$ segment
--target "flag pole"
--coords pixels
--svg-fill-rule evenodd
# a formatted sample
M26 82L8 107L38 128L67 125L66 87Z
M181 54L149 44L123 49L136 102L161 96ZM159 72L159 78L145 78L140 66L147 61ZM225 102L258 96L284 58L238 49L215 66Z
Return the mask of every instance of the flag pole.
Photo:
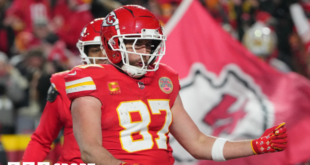
M184 14L185 13L192 2L194 0L183 0L172 16L167 23L164 28L164 34L167 36L169 36L170 33L175 26L183 16Z

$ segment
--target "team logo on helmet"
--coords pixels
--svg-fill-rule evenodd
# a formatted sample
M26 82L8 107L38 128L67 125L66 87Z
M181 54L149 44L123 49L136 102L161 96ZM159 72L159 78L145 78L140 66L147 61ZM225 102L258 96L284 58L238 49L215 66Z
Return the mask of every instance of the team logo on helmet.
M159 80L159 86L162 91L167 94L170 94L172 92L173 88L173 84L171 80L169 78L165 77L161 77Z
M116 20L117 18L114 12L112 12L108 14L108 17L107 15L103 22L103 26L114 26L116 24Z
M87 29L87 27L84 27L81 33L81 37L85 37L88 33L86 33Z

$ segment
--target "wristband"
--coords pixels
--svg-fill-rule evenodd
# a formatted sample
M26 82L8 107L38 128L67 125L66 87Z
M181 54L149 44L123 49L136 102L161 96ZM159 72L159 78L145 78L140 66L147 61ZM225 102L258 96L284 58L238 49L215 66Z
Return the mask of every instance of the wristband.
M221 138L217 138L214 143L212 149L212 159L215 161L226 161L226 159L224 157L223 152L224 146L227 140L228 139Z

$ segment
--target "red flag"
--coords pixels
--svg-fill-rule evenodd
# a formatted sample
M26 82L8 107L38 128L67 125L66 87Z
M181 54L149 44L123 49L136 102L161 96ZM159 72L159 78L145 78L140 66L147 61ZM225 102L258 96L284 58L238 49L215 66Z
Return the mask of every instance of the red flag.
M268 164L278 165L293 164L304 162L310 159L310 82L303 77L294 73L284 74L275 70L253 55L221 28L211 17L198 1L194 0L188 0L182 2L178 10L168 23L166 29L169 33L167 41L167 50L162 62L167 64L179 72L182 89L180 92L185 108L198 126L201 131L208 135L218 136L233 140L258 138L266 129L282 122L285 122L288 130L288 148L283 152L254 156L221 162L202 161L197 164L236 164L240 165L247 164L255 165ZM171 140L171 144L174 149L174 155L177 161L192 161L193 159L175 140Z

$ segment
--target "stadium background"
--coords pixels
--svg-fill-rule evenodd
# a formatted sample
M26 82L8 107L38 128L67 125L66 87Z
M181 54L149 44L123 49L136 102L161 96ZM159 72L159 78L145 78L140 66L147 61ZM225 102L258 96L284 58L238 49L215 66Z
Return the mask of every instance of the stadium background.
M40 116L45 105L47 92L50 85L49 80L52 74L69 69L80 63L79 54L75 45L83 26L95 18L106 16L113 9L126 4L136 4L146 7L154 13L166 29L172 31L169 25L169 21L182 2L181 0L0 0L0 124L1 140L7 157L6 161L20 161L31 135L40 121ZM258 22L269 28L276 36L276 40L268 43L271 48L274 44L275 49L271 49L267 57L251 55L259 61L263 61L281 72L294 72L307 79L310 78L308 42L307 37L300 34L292 18L291 5L296 3L301 5L304 16L310 16L310 3L306 0L288 0L284 1L276 0L200 0L199 3L220 27L227 32L238 42L242 43L245 33L250 32ZM56 162L62 140L61 133L53 146L53 148L46 161ZM273 66L272 59L278 60L281 64ZM182 33L194 33L190 29ZM305 160L300 162L305 164L309 161ZM208 25L203 30L208 31ZM0 152L4 152L1 147Z

